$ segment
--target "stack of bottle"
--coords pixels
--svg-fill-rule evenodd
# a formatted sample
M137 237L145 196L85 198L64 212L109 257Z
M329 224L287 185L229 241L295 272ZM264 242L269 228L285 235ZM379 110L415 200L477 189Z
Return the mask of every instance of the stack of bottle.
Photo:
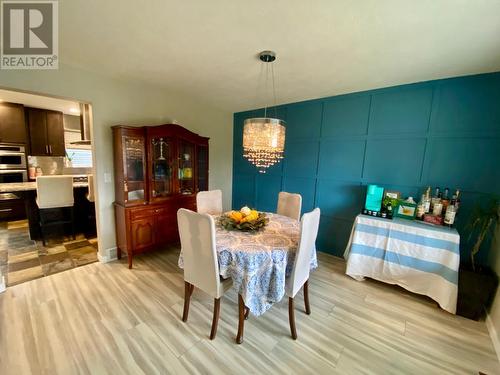
M457 189L454 194L450 197L450 192L449 188L445 188L443 193L439 187L436 187L433 195L431 197L431 187L428 187L422 196L417 208L416 217L421 220L435 224L442 225L453 226L455 222L456 216L460 206L460 191Z

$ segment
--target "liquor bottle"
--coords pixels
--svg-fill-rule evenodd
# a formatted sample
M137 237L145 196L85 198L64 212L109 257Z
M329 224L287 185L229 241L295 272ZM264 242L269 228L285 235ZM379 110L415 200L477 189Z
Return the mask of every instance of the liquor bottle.
M450 227L453 226L455 220L456 212L456 206L451 204L450 203L447 208L444 219L444 224Z
M433 215L436 216L441 216L443 211L443 206L441 202L442 201L437 201L433 206Z
M441 202L443 206L442 211L443 209L443 213L446 213L446 210L450 202L449 197L449 188L445 188L444 193L442 197L442 198Z
M440 189L441 188L437 187L435 188L435 192L431 200L431 207L430 209L433 213L435 216L434 212L434 208L437 203L440 203L441 199L441 194ZM442 206L441 207L442 209Z
M452 200L454 200L453 205L454 205L457 212L459 211L461 201L460 200L460 191L457 189L454 195Z
M431 200L431 187L429 186L426 191L425 194L424 205L424 209L425 213L429 213L430 212Z
M418 205L417 204L416 217L421 220L422 220L425 213L425 203L426 199L425 194L422 194L421 199Z

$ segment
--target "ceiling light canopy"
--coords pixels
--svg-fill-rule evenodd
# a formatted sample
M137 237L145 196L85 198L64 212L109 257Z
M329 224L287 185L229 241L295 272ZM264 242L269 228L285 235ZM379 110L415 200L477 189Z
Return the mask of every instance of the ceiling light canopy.
M264 117L246 119L244 122L243 135L243 156L256 166L260 173L266 173L268 168L283 159L285 142L285 134L286 130L284 121L277 118L267 117L267 104L264 110ZM266 89L269 78L269 73L271 74L275 113L276 113L276 99L274 79L274 71L272 63L276 58L276 54L271 51L264 51L259 54L260 59L266 66Z

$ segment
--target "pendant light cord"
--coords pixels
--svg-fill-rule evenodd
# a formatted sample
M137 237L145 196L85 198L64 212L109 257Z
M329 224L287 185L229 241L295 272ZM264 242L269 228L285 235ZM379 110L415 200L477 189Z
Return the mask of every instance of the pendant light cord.
M272 82L273 98L274 102L275 118L278 118L277 109L276 91L275 86L274 67L274 62L272 62L271 68Z

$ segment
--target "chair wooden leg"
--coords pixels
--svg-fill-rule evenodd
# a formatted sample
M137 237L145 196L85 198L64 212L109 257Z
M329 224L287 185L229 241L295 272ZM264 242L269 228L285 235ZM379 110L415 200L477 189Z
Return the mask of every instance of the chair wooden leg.
M309 301L308 284L308 280L306 280L303 287L304 297L305 307L305 311L307 315L310 315L311 313L310 305Z
M214 298L214 305L213 318L211 332L210 336L210 340L212 340L215 338L217 331L219 317L220 311L220 298Z
M295 340L297 339L296 327L295 323L294 306L294 299L290 297L289 298L289 321L291 333L292 338Z
M238 331L236 339L236 344L241 344L243 341L244 326L245 314L245 306L244 301L241 295L239 293L238 298L239 317L238 330Z
M186 322L188 318L189 309L191 293L191 284L186 281L185 282L185 288L184 307L182 319L183 322Z
M194 284L191 284L190 292L190 296L192 296L194 289Z
M245 307L245 310L244 319L247 320L249 316L250 309L247 307Z

